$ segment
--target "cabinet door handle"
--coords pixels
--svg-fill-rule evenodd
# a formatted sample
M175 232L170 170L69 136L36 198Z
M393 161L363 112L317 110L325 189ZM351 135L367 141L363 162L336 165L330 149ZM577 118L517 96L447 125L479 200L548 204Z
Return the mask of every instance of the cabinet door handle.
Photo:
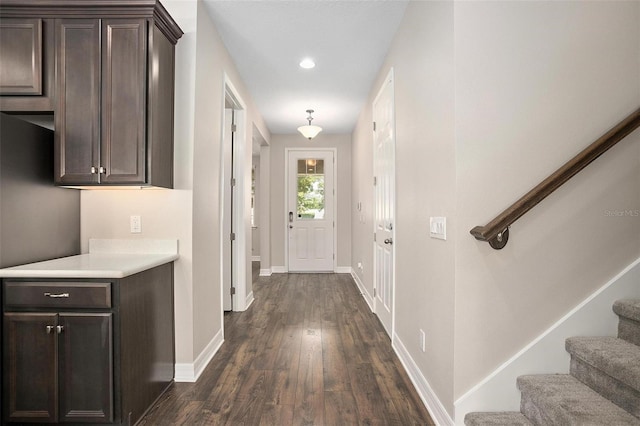
M61 334L64 330L64 326L59 325L57 326L56 327L57 334Z
M99 173L101 174L105 174L106 172L106 168L104 167L99 167Z
M91 174L97 174L98 172L96 167L91 167Z
M54 298L68 298L70 297L69 293L63 293L53 294L49 292L45 292L44 295L45 297Z
M47 325L46 328L46 332L47 334L51 334L52 330L53 332L54 326L50 325Z

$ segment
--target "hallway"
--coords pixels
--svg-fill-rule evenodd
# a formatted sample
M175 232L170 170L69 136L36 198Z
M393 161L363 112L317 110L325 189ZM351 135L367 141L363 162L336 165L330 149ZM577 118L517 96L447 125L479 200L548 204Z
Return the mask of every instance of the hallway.
M141 421L139 425L213 425L218 424L243 425L349 425L353 424L400 425L429 425L433 423L390 345L390 341L377 319L370 311L350 276L345 274L275 274L270 277L260 277L254 284L255 303L245 312L225 313L225 342L196 383L175 383Z

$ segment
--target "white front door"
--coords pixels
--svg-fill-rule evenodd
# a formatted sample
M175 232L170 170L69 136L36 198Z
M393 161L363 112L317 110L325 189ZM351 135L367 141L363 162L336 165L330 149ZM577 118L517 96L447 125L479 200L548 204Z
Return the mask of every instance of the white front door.
M394 251L393 247L395 212L395 118L393 94L393 75L391 71L373 103L374 137L374 224L375 228L374 257L374 309L389 336L392 337L393 328L394 290Z
M334 270L334 151L288 150L288 159L286 227L288 239L288 269L292 272L325 272Z

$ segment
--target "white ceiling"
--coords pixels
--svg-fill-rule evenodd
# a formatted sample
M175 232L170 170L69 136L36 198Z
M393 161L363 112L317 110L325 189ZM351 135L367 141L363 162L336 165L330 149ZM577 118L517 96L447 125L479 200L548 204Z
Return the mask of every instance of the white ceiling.
M295 133L298 126L306 124L307 109L315 109L313 124L323 127L325 133L348 133L352 131L406 8L407 0L301 0L293 1L271 0L204 0L207 9L271 133L280 134ZM313 57L317 66L309 71L299 68L299 62L306 57Z

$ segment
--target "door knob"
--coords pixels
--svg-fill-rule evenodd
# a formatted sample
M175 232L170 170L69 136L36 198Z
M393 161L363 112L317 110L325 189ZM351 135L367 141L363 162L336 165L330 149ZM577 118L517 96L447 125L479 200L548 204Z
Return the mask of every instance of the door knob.
M393 240L390 238L388 238L384 240L384 243L387 244L393 244Z

